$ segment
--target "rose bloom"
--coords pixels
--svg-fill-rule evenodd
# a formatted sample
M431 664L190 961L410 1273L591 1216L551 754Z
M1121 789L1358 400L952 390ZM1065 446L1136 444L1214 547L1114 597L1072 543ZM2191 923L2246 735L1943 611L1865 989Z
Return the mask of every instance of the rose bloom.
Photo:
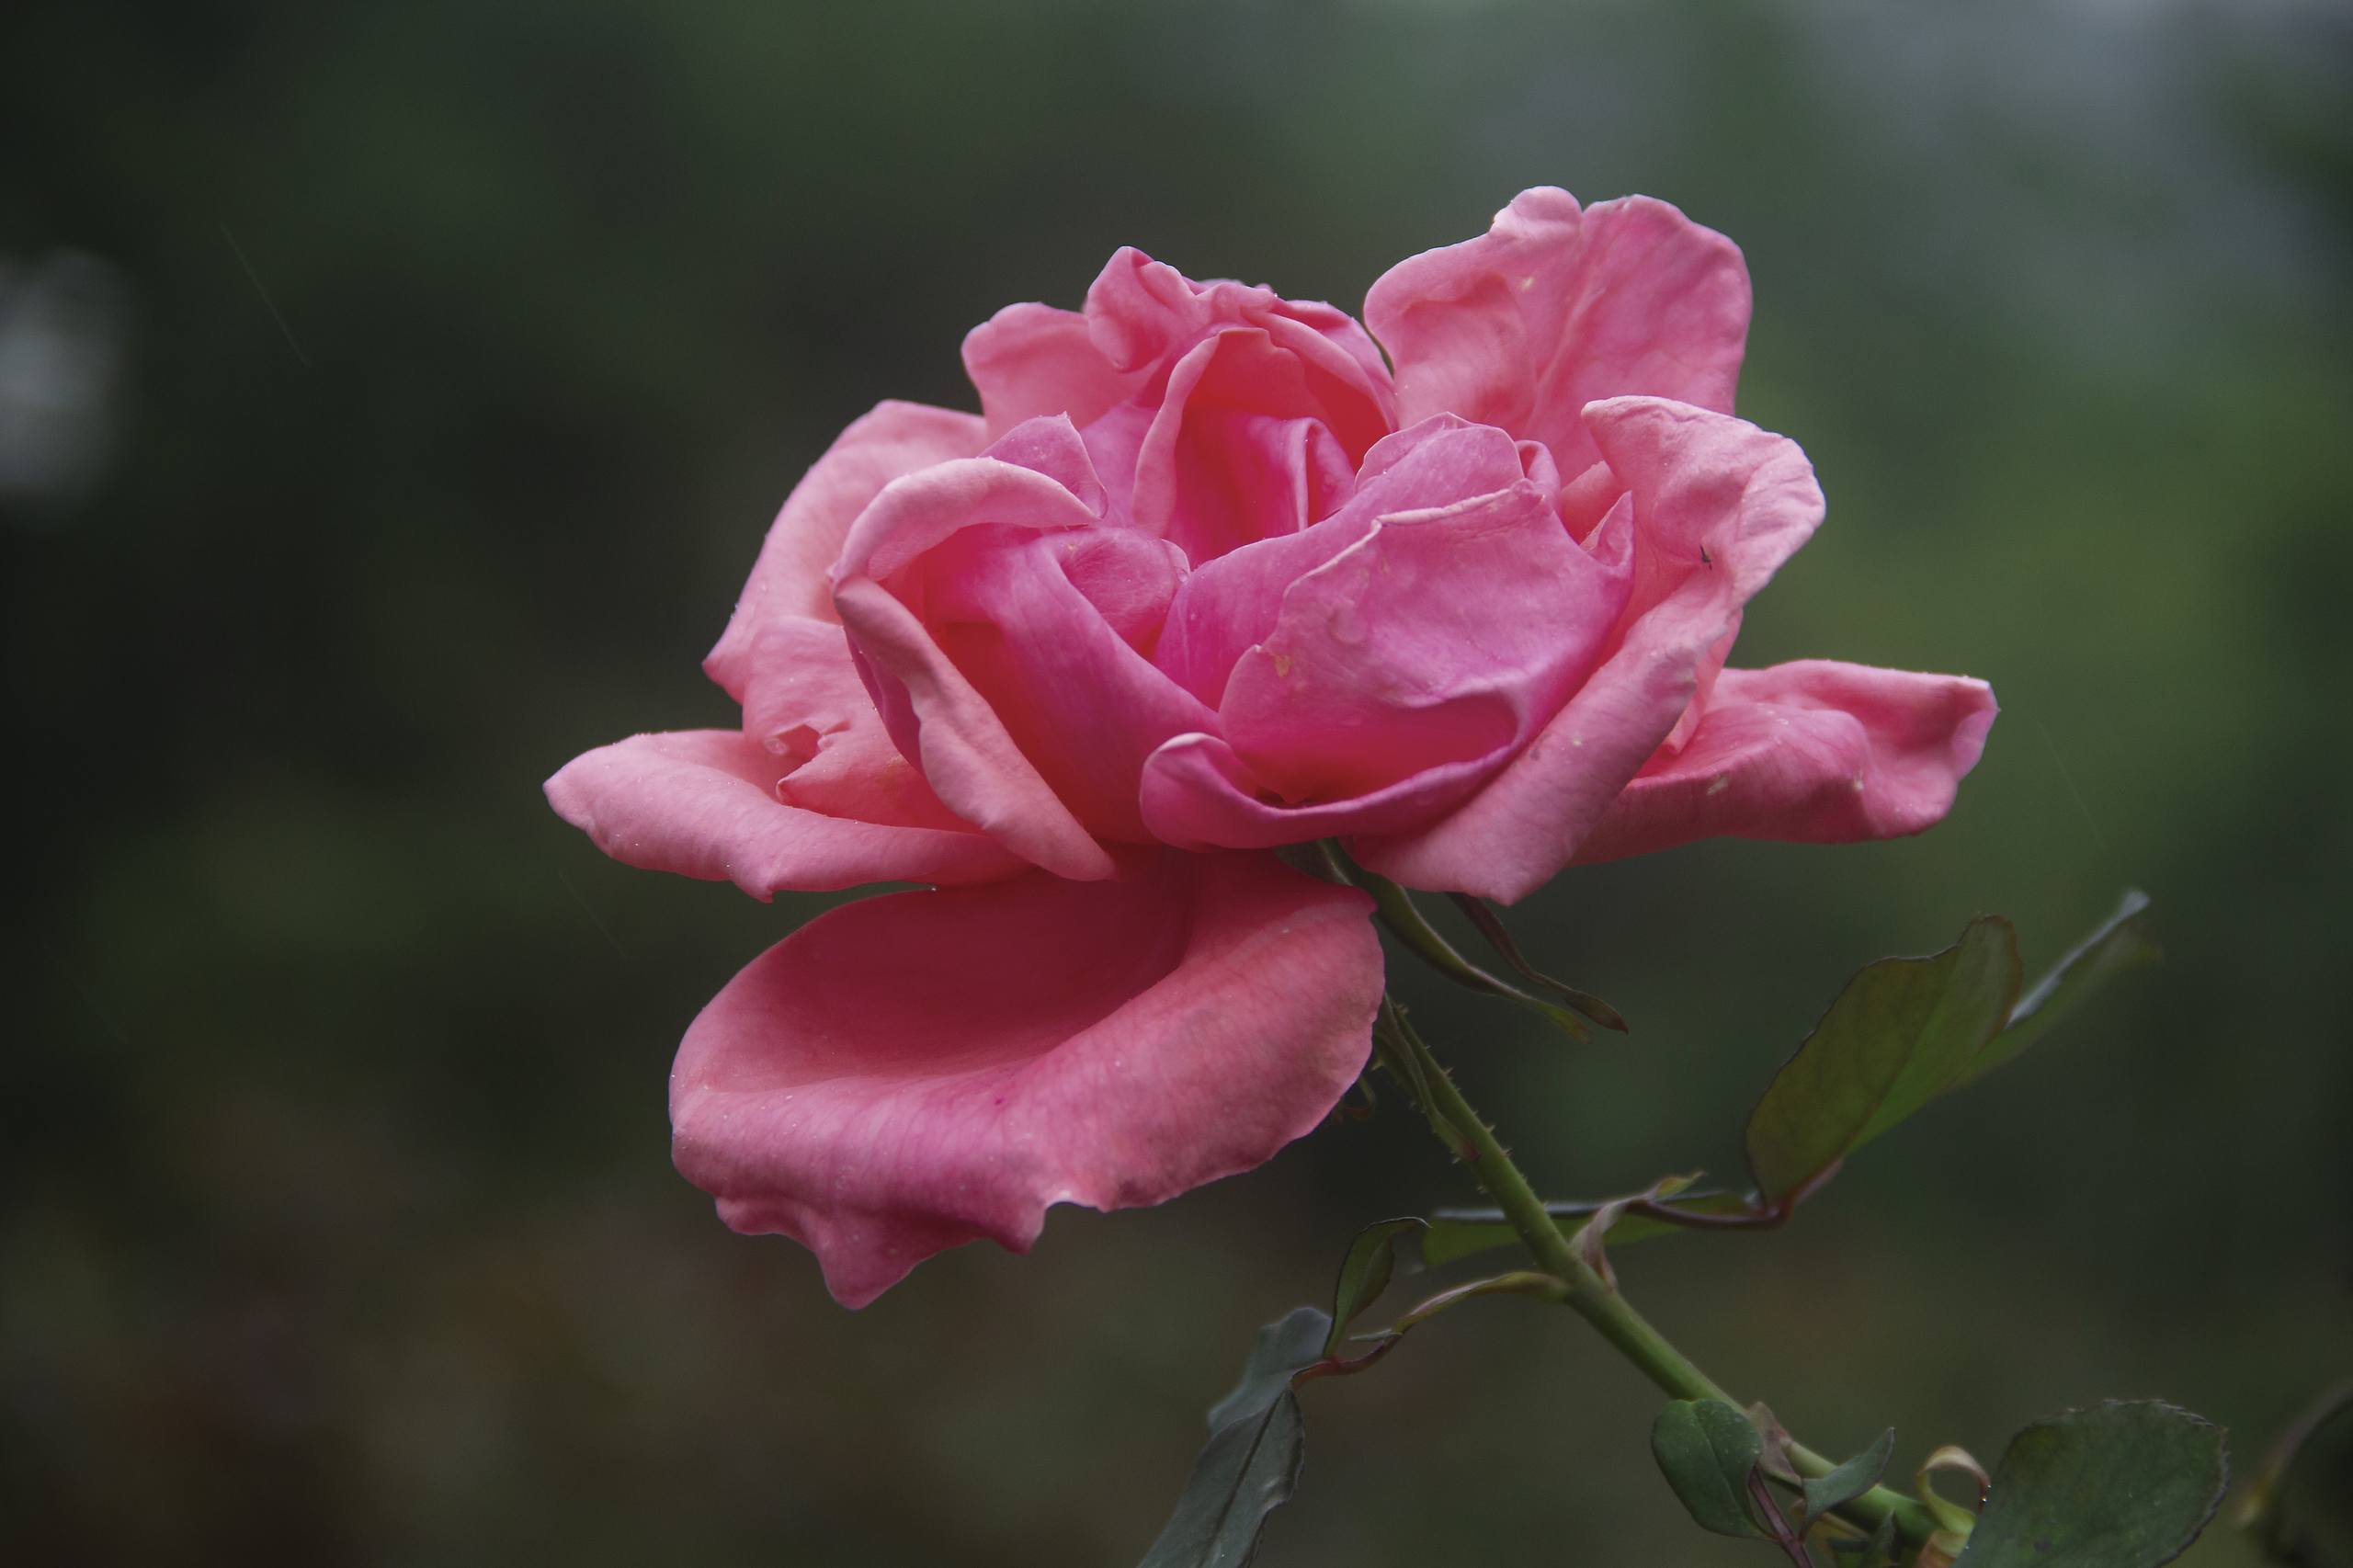
M786 1233L813 1249L837 1300L863 1305L930 1254L982 1236L1026 1251L1051 1205L1142 1206L1261 1163L1320 1121L1362 1070L1384 975L1367 897L1290 869L1276 849L1333 836L1361 864L1411 886L1516 901L1564 868L1722 835L1825 843L1912 834L1940 819L1981 750L1995 705L1982 681L1809 660L1754 671L1725 667L1745 602L1815 529L1824 500L1801 449L1731 415L1751 301L1737 247L1664 203L1636 197L1583 210L1562 190L1521 194L1482 237L1403 261L1371 287L1363 318L1228 281L1197 283L1131 249L1110 259L1078 312L1019 303L972 332L962 351L982 414L887 402L847 427L784 503L706 670L743 709L740 728L645 733L582 756L548 783L554 809L627 864L731 881L755 896L889 881L933 884L837 908L754 960L692 1023L671 1079L676 1162L738 1231Z

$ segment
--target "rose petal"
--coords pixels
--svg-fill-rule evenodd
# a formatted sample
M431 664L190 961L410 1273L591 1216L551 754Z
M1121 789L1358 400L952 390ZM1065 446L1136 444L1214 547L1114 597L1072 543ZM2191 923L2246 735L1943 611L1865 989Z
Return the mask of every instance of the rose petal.
M1253 327L1266 333L1273 346L1297 358L1309 394L1353 460L1395 426L1393 390L1379 347L1354 319L1328 303L1286 301L1269 290L1222 280L1196 283L1129 246L1116 253L1088 291L1086 313L1094 341L1111 364L1122 369L1154 369L1165 376L1183 354L1211 331L1229 326Z
M1277 847L1329 836L1399 832L1425 822L1470 791L1495 765L1492 755L1430 766L1388 787L1330 801L1293 804L1266 799L1267 788L1224 740L1205 733L1173 737L1147 759L1141 785L1142 817L1153 835L1166 844L1188 849Z
M1097 527L1102 494L1085 448L1066 418L1034 418L1006 434L983 458L938 465L891 485L857 522L835 571L837 608L888 731L950 810L1056 874L1086 881L1109 875L1110 863L1091 835L1142 841L1135 783L1145 756L1165 739L1211 722L1209 711L1152 666L1130 638L1150 644L1183 567L1175 547L1132 529Z
M1672 733L1735 622L1741 606L1811 533L1822 516L1822 497L1803 454L1794 444L1736 419L1660 399L1630 398L1597 403L1586 411L1590 435L1627 489L1603 524L1603 535L1630 526L1634 581L1613 650L1533 742L1473 797L1446 818L1415 832L1351 844L1363 864L1410 885L1470 892L1506 902L1524 896L1567 864L1615 797Z
M1035 529L1086 528L1100 520L1102 490L1084 446L1066 418L1032 419L998 439L986 455L938 462L884 485L852 524L830 564L833 584L857 578L887 579L964 528L990 525Z
M1235 328L1217 333L1183 356L1171 371L1164 396L1137 449L1130 509L1135 524L1176 543L1196 562L1208 562L1254 540L1294 533L1332 512L1348 494L1361 450L1349 450L1331 430L1302 360L1261 330Z
M1627 610L1630 619L1676 597L1688 583L1723 575L1732 602L1720 631L1703 651L1695 669L1693 696L1666 744L1680 744L1700 710L1738 633L1742 608L1812 535L1823 517L1824 504L1810 464L1795 443L1743 421L1661 399L1605 399L1586 410L1589 431L1608 460L1605 465L1632 488L1640 502L1636 551L1637 579Z
M1060 415L1083 426L1135 392L1147 378L1146 371L1116 369L1093 341L1086 315L1033 302L1007 306L966 336L961 352L967 373L980 393L989 435L993 437L1032 417Z
M1819 527L1824 506L1810 463L1797 443L1740 419L1657 397L1626 397L1596 402L1585 411L1587 431L1636 504L1636 589L1627 609L1631 619L1679 596L1692 580L1723 579L1735 608L1755 596Z
M1163 657L1208 685L1235 643L1247 641L1221 689L1219 733L1179 736L1149 759L1143 779L1143 818L1157 837L1178 846L1268 846L1336 834L1378 835L1410 829L1459 801L1518 748L1589 669L1613 629L1631 576L1625 528L1597 542L1603 553L1588 554L1562 529L1547 484L1523 475L1523 462L1552 479L1540 446L1523 449L1499 429L1436 418L1381 443L1366 464L1367 481L1340 514L1299 537L1251 546L1197 572L1181 594Z
M1199 565L1177 591L1155 659L1178 682L1207 703L1219 703L1234 664L1247 650L1271 634L1290 585L1366 537L1380 516L1427 509L1506 488L1524 477L1523 456L1503 432L1440 415L1384 438L1368 453L1354 493L1336 513L1302 532L1265 539Z
M1540 187L1516 197L1484 236L1408 258L1377 280L1366 299L1366 321L1393 359L1401 423L1445 411L1547 442L1564 474L1577 474L1597 455L1578 415L1591 400L1627 394L1653 394L1730 413L1750 312L1748 278L1737 246L1665 203L1641 197L1602 202L1583 212L1565 191Z
M762 627L784 615L835 619L826 578L853 521L888 482L934 462L972 456L984 441L983 421L969 414L890 400L847 427L790 493L769 529L729 624L704 663L708 674L740 702L752 645Z
M1156 668L1128 636L1157 632L1184 566L1175 546L1133 528L1097 528L1047 535L978 528L961 534L908 572L904 597L922 606L926 634L988 704L1007 735L1071 812L1099 838L1148 842L1138 805L1138 783L1146 756L1171 736L1214 725L1214 714Z
M745 700L745 733L791 768L776 785L776 796L785 803L841 818L977 833L944 805L896 745L858 672L842 626L790 617L763 631L754 646Z
M1528 740L1596 664L1628 590L1628 574L1589 556L1563 529L1546 494L1524 478L1495 493L1380 518L1369 535L1290 586L1271 634L1238 660L1219 708L1223 735L1263 784L1287 801L1331 801L1381 790L1433 768L1505 755Z
M984 836L969 830L849 820L781 802L776 788L794 765L733 730L645 733L585 754L559 771L545 786L550 802L563 819L586 832L603 851L628 865L710 880L728 880L764 901L779 890L828 891L888 881L958 883L994 880L1021 869L1021 861Z
M915 617L881 585L862 577L838 585L835 602L851 636L860 670L895 743L949 809L1021 858L1063 877L1088 881L1112 875L1114 862L1022 754L989 705L938 648Z
M1393 398L1378 348L1354 321L1327 304L1284 301L1270 290L1225 281L1198 283L1130 248L1116 254L1089 290L1086 314L1093 342L1112 367L1144 377L1128 399L1086 426L1086 441L1115 495L1131 496L1130 514L1138 525L1177 541L1198 563L1249 540L1290 532L1328 513L1347 494L1350 477L1370 447L1393 427Z
M854 903L816 920L745 968L696 1019L681 1048L671 1087L676 1164L737 1231L788 1233L815 1251L835 1297L853 1308L872 1300L929 1255L982 1236L1026 1252L1055 1202L1108 1210L1158 1203L1199 1184L1256 1166L1317 1125L1361 1070L1383 978L1365 897L1300 875L1268 856L1193 857L1156 855L1130 881L1076 884L1037 874L976 891L892 895Z
M1617 798L1576 853L1580 862L1615 858L1718 835L1816 843L1851 842L1915 834L1943 819L1961 782L1978 759L1997 709L1990 689L1983 681L1808 659L1754 671L1725 669L1692 739L1678 754L1660 754Z

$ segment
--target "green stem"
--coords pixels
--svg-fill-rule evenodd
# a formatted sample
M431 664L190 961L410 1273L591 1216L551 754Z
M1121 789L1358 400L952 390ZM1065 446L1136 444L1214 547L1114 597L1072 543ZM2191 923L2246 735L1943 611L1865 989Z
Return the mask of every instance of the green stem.
M1403 1053L1414 1061L1427 1089L1432 1118L1451 1131L1475 1176L1540 1264L1570 1287L1567 1301L1659 1387L1679 1399L1731 1398L1658 1333L1573 1249L1566 1236L1552 1221L1542 1201L1495 1136L1398 1009L1390 1012Z
M1384 1062L1394 1056L1411 1075L1403 1077L1448 1145L1471 1165L1475 1177L1540 1264L1568 1287L1564 1301L1659 1388L1678 1400L1714 1399L1741 1403L1676 1347L1573 1247L1547 1212L1544 1204L1486 1122L1469 1102L1398 1007L1384 1000L1379 1032L1386 1034ZM1881 1484L1835 1510L1840 1517L1868 1532L1892 1513L1908 1541L1924 1542L1937 1527L1922 1505ZM1819 1453L1792 1440L1788 1450L1792 1467L1807 1478L1826 1475L1836 1466Z

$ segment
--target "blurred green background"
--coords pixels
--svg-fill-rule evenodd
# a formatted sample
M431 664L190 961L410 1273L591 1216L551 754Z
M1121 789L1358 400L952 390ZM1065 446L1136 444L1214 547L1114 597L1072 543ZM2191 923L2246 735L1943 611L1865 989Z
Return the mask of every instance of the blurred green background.
M1842 1452L1895 1424L1902 1466L1952 1440L1990 1460L2029 1417L2107 1394L2173 1398L2232 1426L2242 1470L2314 1389L2353 1368L2347 585L2353 579L2353 17L2329 4L1266 5L153 4L31 0L0 20L0 499L15 829L0 1117L0 1556L21 1562L1124 1564L1151 1541L1254 1324L1315 1298L1357 1223L1467 1194L1399 1104L1159 1211L1056 1214L1030 1259L970 1247L849 1315L790 1243L733 1237L667 1165L664 1081L680 1029L731 972L818 907L621 869L544 810L539 780L575 752L635 730L732 722L699 671L776 503L841 425L886 394L964 404L960 335L1009 300L1074 303L1114 245L1347 305L1394 258L1473 233L1524 185L1663 195L1745 246L1758 301L1742 412L1805 443L1831 496L1830 523L1750 612L1743 663L1813 653L1991 677L2006 713L1950 823L1921 840L1839 850L1722 843L1565 876L1515 917L1532 951L1632 1015L1635 1037L1572 1050L1498 1010L1400 983L1541 1181L1570 1197L1735 1161L1741 1112L1855 966L1944 944L1978 910L2012 913L2038 967L2140 883L2170 949L2031 1057L1874 1147L1780 1235L1666 1240L1621 1258L1629 1290L1719 1376ZM1305 1484L1269 1532L1268 1564L1756 1562L1679 1518L1643 1442L1656 1398L1565 1312L1506 1300L1451 1314L1368 1376L1312 1388ZM2223 1528L2188 1561L2251 1561Z

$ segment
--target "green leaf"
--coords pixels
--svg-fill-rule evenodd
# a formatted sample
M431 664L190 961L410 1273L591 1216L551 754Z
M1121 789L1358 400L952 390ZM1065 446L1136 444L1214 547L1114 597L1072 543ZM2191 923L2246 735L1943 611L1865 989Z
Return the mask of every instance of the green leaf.
M1607 1239L1637 1204L1660 1205L1690 1187L1700 1174L1696 1173L1663 1177L1641 1193L1621 1196L1601 1202L1588 1219L1568 1238L1571 1250L1613 1290L1617 1281L1606 1248Z
M2253 1533L2270 1561L2310 1568L2353 1568L2353 1488L2346 1480L2353 1475L2353 1381L2331 1390L2294 1423L2275 1447L2242 1504L2238 1521Z
M1631 1032L1623 1015L1607 1002L1540 971L1525 959L1495 910L1477 896L1457 892L1449 897L1509 968L1527 981L1557 996L1588 1020L1620 1033Z
M1818 1518L1869 1491L1882 1476L1892 1457L1895 1433L1890 1427L1868 1449L1836 1467L1826 1476L1803 1482L1804 1517L1810 1520Z
M1761 1195L1768 1203L1792 1202L1824 1179L1848 1155L1952 1085L2006 1020L2018 994L2020 969L2014 931L2006 919L1992 915L1972 922L1956 945L1930 957L1884 960L1868 966L1851 980L1815 1028L1777 1074L1749 1119L1746 1153Z
M1750 1514L1746 1498L1747 1482L1762 1452L1762 1438L1747 1416L1735 1406L1719 1400L1673 1402L1662 1410L1652 1429L1651 1447L1661 1471L1695 1522L1711 1532L1732 1536L1756 1536L1763 1534Z
M1377 1221L1358 1233L1345 1256L1336 1281L1331 1324L1322 1352L1326 1358L1337 1352L1353 1321L1387 1288L1394 1273L1394 1240L1402 1232L1427 1227L1427 1222L1418 1217L1402 1217Z
M2151 1568L2170 1562L2195 1540L2221 1501L2229 1476L2222 1432L2202 1418L2159 1402L2111 1402L2034 1423L2014 1437L1995 1471L1988 1499L1957 1568Z
M1854 1561L1845 1568L1896 1568L1903 1551L1903 1538L1894 1514L1891 1513L1881 1517L1879 1525L1868 1539L1851 1543L1833 1543L1834 1555L1843 1549L1852 1553Z
M1433 1217L1421 1239L1422 1262L1432 1267L1484 1251L1518 1244L1518 1233L1501 1218L1500 1210L1444 1210ZM1746 1211L1751 1205L1744 1196L1724 1190L1678 1193L1673 1201L1677 1209L1701 1214L1730 1214ZM1639 1241L1680 1232L1685 1228L1637 1213L1620 1218L1608 1234L1613 1249ZM1585 1222L1604 1207L1604 1201L1548 1203L1546 1211L1557 1221Z
M1719 1191L1678 1195L1674 1206L1695 1213L1726 1215L1787 1208L1834 1172L1845 1158L1938 1096L1972 1081L2020 1051L2110 976L2154 958L2156 949L2143 922L2149 900L2132 892L2111 916L2020 997L2021 969L2011 925L1997 915L1972 921L1954 946L1929 957L1883 960L1859 971L1772 1082L1750 1118L1745 1142L1757 1196ZM1432 1267L1518 1241L1497 1210L1441 1211L1422 1237L1422 1260ZM1618 1247L1682 1227L1640 1214L1628 1214L1610 1231L1609 1243ZM1585 1221L1604 1206L1596 1202L1548 1204L1556 1221Z
M1211 1437L1195 1461L1170 1520L1143 1560L1141 1568L1243 1568L1255 1555L1267 1515L1291 1497L1303 1457L1303 1424L1291 1381L1296 1372L1322 1359L1332 1321L1319 1309L1302 1306L1259 1331L1238 1386L1209 1412Z
M1973 1510L1983 1506L1992 1481L1982 1463L1966 1448L1946 1443L1931 1452L1914 1473L1915 1494L1938 1525L1938 1536L1954 1540L1953 1556L1976 1523L1977 1515ZM1956 1472L1967 1476L1972 1483L1971 1508L1942 1496L1933 1478L1940 1472Z
M1421 1239L1421 1256L1426 1266L1435 1267L1479 1253L1518 1244L1518 1233L1509 1223L1497 1220L1438 1217L1434 1219Z
M1549 1020L1581 1044L1591 1038L1585 1018L1570 1007L1531 993L1473 964L1431 925L1405 888L1345 861L1334 861L1348 881L1373 896L1381 923L1434 969L1463 987L1509 1000Z
M2029 988L2013 1009L2006 1028L1965 1072L1958 1082L1971 1082L2012 1058L2112 976L2156 960L2161 951L2144 919L2150 902L2146 894L2133 889L2125 893L2117 910Z
M1805 1196L1857 1150L1938 1096L1976 1079L2018 1053L2113 974L2151 960L2157 949L2143 923L2148 899L2137 892L2128 893L2116 912L2021 996L2016 936L2006 919L1990 915L1972 922L1953 947L1926 958L1884 960L1859 971L1775 1078L1750 1118L1746 1150L1764 1205L1785 1206Z

